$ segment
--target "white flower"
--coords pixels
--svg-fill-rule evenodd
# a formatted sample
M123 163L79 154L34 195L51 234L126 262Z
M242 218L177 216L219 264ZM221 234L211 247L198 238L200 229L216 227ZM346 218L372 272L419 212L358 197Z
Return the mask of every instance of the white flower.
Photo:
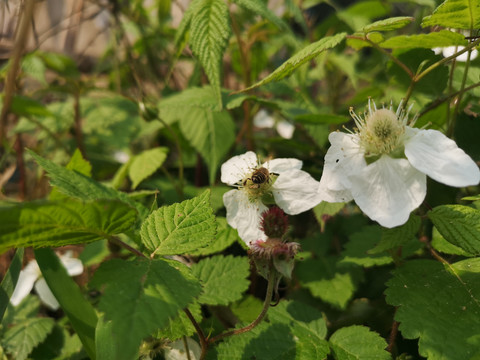
M165 360L182 360L186 359L197 360L201 358L201 353L202 353L200 345L194 340L190 338L186 339L189 352L189 357L187 357L184 341L181 339L171 343L167 345L164 352Z
M31 260L20 273L16 286L10 300L13 306L17 306L31 291L33 287L40 298L40 299L46 306L53 310L57 310L60 306L58 302L49 288L41 272L36 260ZM80 259L72 258L72 251L68 251L64 254L59 256L61 262L70 276L80 275L83 271L83 265Z
M227 213L226 217L229 225L238 230L240 238L248 245L253 241L267 239L260 227L261 214L267 209L265 202L270 204L274 202L288 214L295 215L310 209L320 203L320 195L317 191L319 183L306 172L301 170L302 161L291 158L270 160L260 165L255 153L250 151L242 155L235 156L223 164L221 168L221 181L237 188L224 194L223 198Z
M377 109L374 102L369 100L368 111L363 118L350 111L357 127L354 133L333 132L329 135L330 147L325 157L325 165L319 188L322 200L330 202L346 202L353 199L365 214L382 225L390 228L403 224L408 220L409 214L423 202L426 194L426 175L437 181L450 186L461 187L479 184L480 178L480 170L474 161L450 139L438 131L413 128L407 124L408 112L403 112L401 104L395 114L392 109L392 105L388 108Z
M433 48L434 53L438 55L438 54L442 53L443 57L447 58L464 49L464 47L462 46L451 46L442 48L441 47ZM455 60L459 62L466 62L468 58L468 51L456 57ZM472 49L470 57L470 60L474 60L478 55L478 51L476 49Z
M255 126L259 128L271 128L275 127L280 136L286 139L291 139L295 130L295 126L286 120L280 120L276 121L266 110L262 109L263 110L258 111L253 120Z

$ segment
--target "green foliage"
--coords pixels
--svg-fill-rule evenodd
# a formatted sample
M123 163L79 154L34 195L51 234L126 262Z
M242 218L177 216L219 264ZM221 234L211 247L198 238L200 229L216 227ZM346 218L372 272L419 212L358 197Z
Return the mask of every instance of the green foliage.
M265 3L261 1L249 0L233 0L234 3L246 9L251 11L256 14L261 16L270 21L274 24L279 28L283 30L289 30L288 26L279 18L271 11L268 8Z
M332 256L321 257L317 259L307 259L297 263L295 271L301 282L313 295L330 304L343 310L351 298L359 283L363 276L358 267L359 266L340 262L340 259Z
M91 304L84 299L83 294L64 268L59 259L51 249L37 249L35 253L36 260L49 287L52 292L71 323L88 354L91 359L96 359L95 348L95 329L97 321L97 315Z
M357 32L362 32L366 34L371 32L384 31L390 31L402 28L411 23L415 19L411 17L393 17L395 18L390 18L382 20L377 21L371 24L365 26Z
M380 241L376 243L375 247L368 251L369 254L378 254L387 251L394 250L402 246L406 245L413 240L415 240L415 235L418 231L421 223L419 216L411 215L409 219L405 224L391 229L385 228L383 229Z
M202 256L214 254L220 252L224 250L231 245L236 241L241 242L241 241L236 230L229 226L225 218L217 216L216 219L217 227L217 231L215 239L213 243L207 247L197 249L190 252L189 251L190 255L198 256Z
M195 3L195 14L191 17L190 34L190 44L194 53L198 58L203 67L214 90L220 107L221 107L221 92L220 94L221 74L220 67L230 34L230 31L228 8L223 0L201 0Z
M269 311L269 322L264 322L249 332L240 335L227 338L225 342L218 345L217 350L218 359L234 359L255 358L268 360L273 359L325 359L329 351L328 345L325 340L326 332L325 320L317 310L301 303L284 301Z
M105 284L105 291L99 303L99 308L105 315L103 325L108 327L101 331L109 331L112 336L109 344L104 344L110 353L110 358L135 359L141 340L157 329L167 325L169 319L176 315L179 311L193 301L194 297L200 294L201 288L198 282L180 263L155 260L140 259L135 261L126 261L115 259L103 264L97 271L90 286L98 286ZM108 321L112 322L108 326Z
M8 269L0 284L0 322L2 320L6 310L11 296L17 283L17 282L21 268L24 251L23 248L17 249Z
M368 251L374 247L381 239L382 231L380 227L376 226L371 226L369 227L365 227L360 231L355 233L351 236L350 240L345 246L345 251L342 252L343 258L340 263L351 263L367 267L386 265L392 262L392 258L383 254L372 254L370 255Z
M136 210L128 205L118 201L104 200L85 202L70 200L51 202L33 202L0 208L0 252L4 252L13 247L21 247L32 246L36 248L40 247L87 243L103 239L108 239L112 236L132 229L136 219Z
M215 218L211 207L209 203L210 191L205 191L202 195L186 201L168 206L165 206L153 212L145 221L142 226L141 231L142 242L151 253L151 256L158 255L170 255L187 253L206 246L210 244L215 237L216 227Z
M280 80L288 76L302 65L319 55L321 53L338 45L345 37L347 33L341 33L336 35L324 38L305 47L286 61L279 67L262 80L247 88L241 91L247 91L274 81Z
M411 35L403 35L390 38L380 44L381 47L394 49L399 48L423 48L432 49L436 47L459 46L466 46L468 43L464 36L461 34L446 30L440 30L442 31L425 34Z
M12 355L14 359L21 360L25 360L34 348L44 340L52 330L54 325L54 320L50 318L30 318L19 322L6 331L4 338L1 341L2 346L6 349L6 352Z
M469 207L458 205L445 205L437 207L427 214L442 236L450 243L459 247L471 255L476 255L480 254L480 211Z
M192 266L192 273L202 282L203 288L203 292L198 301L203 304L216 305L227 305L231 302L239 300L243 292L248 288L249 282L246 278L249 276L249 260L245 257L237 257L229 256L225 257L220 255L205 259Z
M363 326L352 326L339 329L330 337L329 341L335 360L372 359L391 359L391 356L385 349L387 345L386 341L376 333Z
M220 164L226 154L234 142L235 138L235 126L231 115L226 111L215 111L218 105L210 86L202 88L192 88L170 97L162 101L159 106L161 118L168 123L172 123L176 121L180 121L180 129L191 145L199 152L209 168L209 180L212 185L214 181ZM225 94L225 102L228 100Z
M150 176L161 167L165 160L168 152L168 148L162 147L147 150L136 156L132 160L129 166L128 171L128 175L132 182L132 189L134 189L144 180Z
M394 318L401 323L399 328L403 336L408 339L414 339L419 338L419 354L425 357L435 359L474 358L479 355L480 341L478 330L480 326L479 306L480 290L478 279L480 268L479 258L457 262L449 267L444 267L441 263L430 260L413 260L408 262L394 272L394 277L387 282L386 299L389 304L398 307Z
M480 5L477 1L467 0L446 0L437 8L436 8L433 14L424 18L422 22L422 27L435 26L440 26L459 29L466 29L468 30L480 27Z

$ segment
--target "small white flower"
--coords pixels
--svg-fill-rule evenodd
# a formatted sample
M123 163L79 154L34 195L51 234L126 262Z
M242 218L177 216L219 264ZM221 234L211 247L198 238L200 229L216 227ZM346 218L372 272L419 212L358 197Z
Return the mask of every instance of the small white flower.
M349 110L357 127L354 133L333 132L328 136L331 145L325 157L325 165L319 188L322 200L330 202L346 202L353 199L365 214L382 225L390 228L403 224L408 220L409 214L423 202L426 194L426 175L439 182L450 186L461 187L476 185L480 182L480 170L474 161L450 139L437 130L425 130L411 127L408 122L408 112L403 112L401 103L396 113L392 109L392 105L388 108L377 109L374 102L369 100L368 112L362 117Z
M184 341L181 339L171 343L167 345L164 352L165 360L182 360L186 359L197 360L201 358L201 353L202 353L200 345L196 341L191 338L186 339L189 352L189 357L187 357Z
M320 202L320 195L317 191L319 182L314 179L307 173L301 170L302 161L291 158L270 160L260 165L255 153L250 151L242 155L235 156L223 164L221 168L221 181L237 188L224 194L223 198L227 213L226 217L229 225L238 230L240 238L248 245L253 241L267 239L260 227L261 214L267 209L265 202L270 204L274 202L288 214L295 215L313 208Z
M10 300L13 306L17 306L31 291L33 287L40 298L40 299L46 306L53 310L57 310L60 306L47 284L36 261L37 260L31 260L20 273L16 286ZM72 258L72 251L68 251L64 254L59 256L61 262L70 276L80 275L83 271L83 265L80 259Z
M442 48L441 47L433 48L434 53L438 55L438 54L442 53L443 57L447 58L464 49L464 47L462 46L451 46ZM466 52L456 57L456 61L461 62L466 62L468 58L468 52ZM478 55L478 51L475 49L473 49L470 56L470 60L474 60Z
M262 109L254 116L253 122L255 126L259 128L271 128L275 127L280 136L286 139L291 139L295 130L295 126L286 120L280 120L276 121L273 116L271 116L266 110Z

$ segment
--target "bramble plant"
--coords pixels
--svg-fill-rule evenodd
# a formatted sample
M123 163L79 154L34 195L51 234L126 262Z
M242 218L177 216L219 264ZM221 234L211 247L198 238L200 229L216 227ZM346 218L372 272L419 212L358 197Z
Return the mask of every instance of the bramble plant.
M81 38L80 22L95 19L110 36L100 55L92 59L69 45L62 54L43 49L42 42L59 29L37 33L35 9L44 3L28 0L14 4L0 3L7 18L18 24L8 57L0 71L3 88L0 106L1 173L0 240L0 360L49 359L145 360L162 359L432 359L480 359L480 140L480 2L463 0L351 1L244 0L140 1L79 2L66 31L68 40Z

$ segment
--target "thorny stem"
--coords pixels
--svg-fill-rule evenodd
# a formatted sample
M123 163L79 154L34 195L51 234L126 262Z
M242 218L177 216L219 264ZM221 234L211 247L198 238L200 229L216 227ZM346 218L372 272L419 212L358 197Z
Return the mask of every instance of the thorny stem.
M20 62L26 43L34 10L35 2L34 0L25 0L25 7L21 14L19 25L17 29L18 33L15 41L15 45L12 56L10 68L7 74L4 88L3 107L0 116L0 144L2 144L6 134L7 117L12 102L15 89L15 80L20 67Z
M396 337L398 333L398 329L399 323L395 319L392 324L392 326L389 338L389 342L388 346L386 350L391 353L395 344ZM396 308L395 311L396 313Z

